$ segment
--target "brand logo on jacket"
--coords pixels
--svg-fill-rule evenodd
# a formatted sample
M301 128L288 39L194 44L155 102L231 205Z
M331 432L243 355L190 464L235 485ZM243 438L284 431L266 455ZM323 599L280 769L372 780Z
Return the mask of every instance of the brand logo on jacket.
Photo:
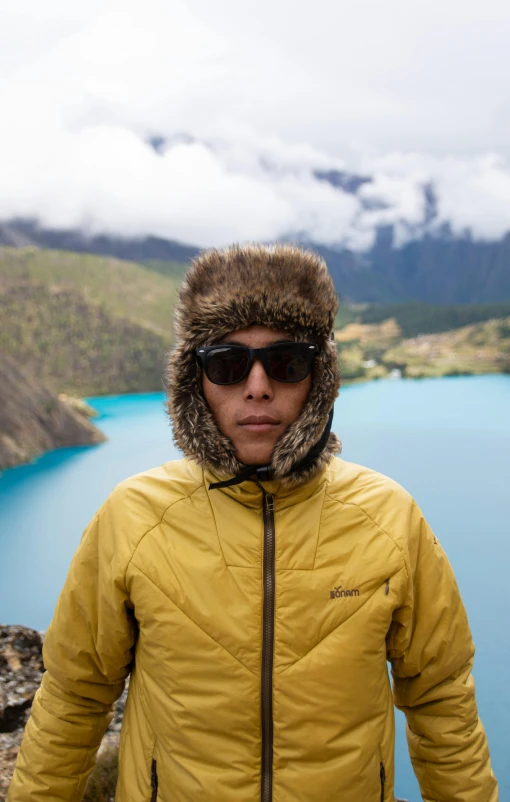
M339 586L334 588L334 589L330 591L330 598L332 599L346 597L359 596L360 594L359 589L343 589L342 586Z

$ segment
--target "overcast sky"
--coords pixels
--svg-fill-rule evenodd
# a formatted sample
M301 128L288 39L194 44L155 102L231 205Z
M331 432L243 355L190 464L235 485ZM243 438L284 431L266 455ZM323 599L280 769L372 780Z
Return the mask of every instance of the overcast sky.
M377 224L394 223L400 241L426 229L423 185L433 182L438 198L438 214L431 227L448 221L457 234L469 228L476 238L499 238L510 228L510 2L499 0L335 0L142 0L1 0L0 11L0 217L36 215L46 226L75 226L130 235L152 233L200 245L221 245L234 240L265 239L299 235L324 243L369 247ZM349 169L374 178L356 197L337 190L313 176L317 169ZM159 154L146 141L155 134L167 139Z

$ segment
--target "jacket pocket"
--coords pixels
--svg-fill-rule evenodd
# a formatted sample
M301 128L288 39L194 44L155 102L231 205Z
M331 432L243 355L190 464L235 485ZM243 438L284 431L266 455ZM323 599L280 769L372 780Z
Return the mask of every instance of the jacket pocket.
M380 783L381 789L380 802L384 802L385 798L386 773L384 764L381 760L380 765Z
M158 793L158 782L157 765L157 761L153 757L151 765L151 787L152 793L150 802L156 802Z

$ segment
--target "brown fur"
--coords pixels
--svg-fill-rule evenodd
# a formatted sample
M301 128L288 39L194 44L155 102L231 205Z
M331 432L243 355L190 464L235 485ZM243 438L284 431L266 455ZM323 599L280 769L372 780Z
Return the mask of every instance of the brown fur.
M295 339L319 344L322 352L315 358L312 388L301 414L280 438L273 453L272 466L275 478L286 477L292 483L304 481L319 471L341 447L335 434L331 434L326 449L304 472L288 474L293 465L300 461L320 438L341 383L335 343L330 340L338 301L331 278L322 259L313 252L289 245L266 246L250 245L207 251L195 259L182 284L175 316L177 344L170 356L167 373L168 411L173 422L175 442L184 454L221 476L232 476L244 467L236 459L232 442L219 431L203 395L201 368L195 356L195 348L218 341L235 331L256 323L287 332Z

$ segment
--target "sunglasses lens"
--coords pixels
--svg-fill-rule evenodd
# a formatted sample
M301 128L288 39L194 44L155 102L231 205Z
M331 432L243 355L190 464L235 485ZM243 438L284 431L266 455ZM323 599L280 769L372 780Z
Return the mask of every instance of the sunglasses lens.
M288 383L301 381L309 374L316 349L306 343L281 343L255 350L253 357L262 359L265 368L270 377L278 381ZM242 346L225 344L224 346L215 346L208 350L205 357L205 372L209 380L213 383L221 385L229 385L238 383L246 377L250 368L250 348Z
M239 348L234 348L229 345L224 348L219 348L208 353L206 361L206 374L210 381L216 384L233 384L241 381L247 370L249 358L249 353Z
M270 374L274 379L284 382L295 382L303 380L308 374L310 370L310 362L308 350L308 346L304 346L293 344L288 346L280 345L267 351L268 366Z

